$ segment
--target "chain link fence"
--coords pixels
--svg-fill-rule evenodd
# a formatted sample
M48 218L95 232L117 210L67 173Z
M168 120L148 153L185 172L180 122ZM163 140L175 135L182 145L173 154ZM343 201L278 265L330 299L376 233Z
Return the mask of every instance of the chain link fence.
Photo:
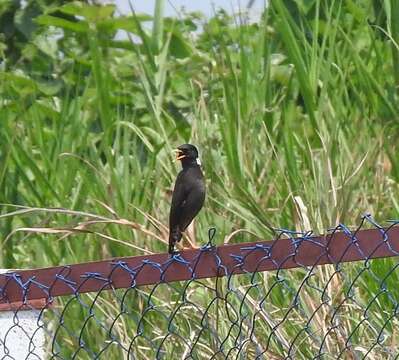
M398 332L399 285L397 256L399 252L399 227L395 221L383 228L367 215L356 230L341 224L323 236L314 236L311 232L301 233L282 230L276 231L276 240L214 247L212 241L216 230L210 229L208 243L200 249L184 251L172 257L162 254L134 257L45 269L19 271L0 275L0 308L12 314L8 327L0 332L0 359L13 359L12 339L17 336L26 338L26 359L286 359L396 359L399 353ZM27 309L31 309L36 320L33 328L28 330L24 323Z

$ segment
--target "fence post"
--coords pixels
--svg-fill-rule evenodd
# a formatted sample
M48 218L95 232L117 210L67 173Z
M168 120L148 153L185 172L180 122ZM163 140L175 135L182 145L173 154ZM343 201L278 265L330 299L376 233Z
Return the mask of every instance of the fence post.
M24 306L20 303L3 304L0 308L0 358L3 359L45 359L45 333L42 322L40 318L41 310L43 307L43 301L37 301ZM0 269L0 273L5 273L11 270Z

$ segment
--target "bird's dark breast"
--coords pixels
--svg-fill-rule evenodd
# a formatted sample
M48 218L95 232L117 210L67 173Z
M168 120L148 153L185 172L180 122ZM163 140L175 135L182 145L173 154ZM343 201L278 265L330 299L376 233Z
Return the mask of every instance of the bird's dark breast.
M201 209L204 203L206 191L204 178L200 167L193 167L195 168L184 169L182 175L182 179L184 195L184 200L181 206L180 211L179 222L178 220L180 230L184 232L188 226Z

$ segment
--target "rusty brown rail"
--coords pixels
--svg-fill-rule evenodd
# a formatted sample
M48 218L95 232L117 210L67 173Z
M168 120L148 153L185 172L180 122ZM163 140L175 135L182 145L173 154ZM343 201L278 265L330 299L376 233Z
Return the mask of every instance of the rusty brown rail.
M323 236L314 236L298 240L295 246L292 239L282 238L272 241L261 241L250 243L243 243L220 246L204 251L199 249L181 251L180 256L187 262L171 261L168 254L159 254L120 258L72 265L20 271L16 272L18 279L9 275L0 274L1 299L0 303L10 303L21 301L25 287L25 301L72 294L73 290L70 284L74 283L79 293L99 291L105 288L126 288L132 286L132 277L126 269L115 264L123 264L130 269L134 269L135 285L147 285L162 282L169 282L212 277L258 271L266 271L304 266L312 266L394 256L399 255L399 225L383 229L358 230L354 237L342 232L336 232ZM241 262L232 254L241 257ZM264 256L268 251L270 256Z

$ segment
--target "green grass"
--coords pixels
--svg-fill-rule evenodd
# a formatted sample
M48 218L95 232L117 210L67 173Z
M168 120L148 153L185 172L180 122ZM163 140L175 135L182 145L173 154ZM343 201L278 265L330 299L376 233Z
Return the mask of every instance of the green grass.
M115 8L69 4L56 8L64 14L84 16L78 22L57 18L54 12L56 5L44 9L44 13L35 20L38 26L27 42L18 42L21 50L19 62L12 62L10 50L0 73L0 212L0 268L31 268L166 251L168 214L173 182L179 169L170 152L181 143L190 142L198 144L207 182L207 201L196 222L196 241L198 245L206 242L208 227L215 226L218 230L216 244L273 238L272 227L323 232L341 222L351 226L358 224L363 213L370 212L380 221L399 217L398 98L398 28L394 19L399 7L396 1L385 1L382 13L376 14L373 1L327 2L315 0L296 7L293 2L273 1L258 23L250 24L238 15L232 19L222 12L207 20L193 13L177 19L162 18L163 1L158 1L154 18L140 14L118 19L111 16ZM116 29L130 31L130 41L113 39ZM294 272L286 272L293 288L299 284ZM272 303L275 308L286 308L276 293ZM394 261L381 262L381 272L388 272ZM292 339L296 330L293 325L281 336ZM65 31L60 39L50 35L56 28ZM365 290L372 286L374 279L364 277ZM150 33L145 23L148 19L155 23ZM284 353L285 349L275 344L274 353ZM303 356L312 349L302 345ZM214 296L204 291L205 302ZM5 41L0 39L0 51L4 51ZM168 298L159 297L166 307ZM332 352L338 341L329 345ZM200 23L203 31L195 31Z

